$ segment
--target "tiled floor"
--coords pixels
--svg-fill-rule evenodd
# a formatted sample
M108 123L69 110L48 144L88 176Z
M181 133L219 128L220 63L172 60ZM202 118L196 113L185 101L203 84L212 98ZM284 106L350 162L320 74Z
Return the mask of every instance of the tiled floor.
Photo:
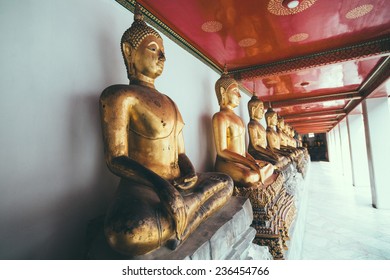
M390 259L390 210L386 210L376 209L371 206L371 196L369 187L355 187L345 183L341 175L337 175L337 172L329 162L312 162L310 182L308 188L308 201L305 233L303 243L303 247L302 258L308 260L367 260Z

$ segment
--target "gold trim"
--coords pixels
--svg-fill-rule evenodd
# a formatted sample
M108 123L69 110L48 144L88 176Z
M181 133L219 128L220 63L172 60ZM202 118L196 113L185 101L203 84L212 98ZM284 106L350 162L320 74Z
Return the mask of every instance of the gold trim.
M215 71L220 74L222 73L222 69L219 67L211 60L207 57L200 51L183 38L155 16L145 8L139 3L141 7L141 10L145 18L145 22L151 25L177 44L200 60ZM131 12L134 13L134 8L136 1L134 0L114 0Z

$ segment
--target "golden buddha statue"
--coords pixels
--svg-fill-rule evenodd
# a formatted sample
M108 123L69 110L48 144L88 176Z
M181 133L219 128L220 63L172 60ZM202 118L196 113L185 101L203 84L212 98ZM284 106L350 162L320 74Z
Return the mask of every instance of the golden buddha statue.
M294 160L297 155L297 150L294 148L290 138L288 128L285 124L284 119L283 117L278 116L277 120L278 120L276 131L278 132L280 139L280 150L286 151Z
M241 95L240 95L237 82L232 78L228 76L225 70L220 79L216 81L215 89L220 107L220 111L214 114L212 121L217 155L216 159L215 168L218 172L223 172L231 176L236 185L241 186L261 186L274 173L274 166L266 162L254 159L250 154L246 152L245 135L245 127L243 122L240 117L235 114L233 109L239 105Z
M194 231L199 224L223 206L231 197L233 190L233 182L226 174L210 173L197 174L185 153L182 129L184 125L181 115L175 103L168 97L155 89L154 81L162 73L165 60L163 41L159 34L144 22L137 4L133 24L122 36L121 48L130 81L130 85L114 85L105 89L100 98L100 106L106 162L110 170L121 178L115 197L106 215L104 228L107 241L112 248L121 253L133 256L145 254L166 244L174 248Z
M298 148L302 148L303 147L302 142L302 136L300 134L296 133L297 135L297 144Z
M264 116L264 104L257 96L253 96L248 103L248 109L250 117L250 121L248 124L249 142L248 149L248 153L252 155L256 159L263 160L271 163L280 169L282 167L287 163L285 157L277 154L268 147L267 140L267 136L266 129L261 125L260 121Z
M289 124L285 123L284 124L284 133L287 135L288 139L288 144L287 146L295 149L296 147L296 142L293 136L293 132L292 128Z
M289 136L291 141L289 142L291 142L290 146L294 148L297 148L297 140L295 138L295 133L293 128L289 125L287 125L287 128Z
M286 134L285 133L284 120L282 117L278 116L277 118L278 122L276 127L276 131L278 132L280 139L280 144L281 148L287 148L288 144L288 138Z
M290 153L281 149L281 138L280 134L276 131L276 127L278 123L278 117L276 112L270 107L265 114L265 115L267 126L266 133L267 131L267 139L268 147L271 151L280 156L284 157L288 157L287 161L290 161Z

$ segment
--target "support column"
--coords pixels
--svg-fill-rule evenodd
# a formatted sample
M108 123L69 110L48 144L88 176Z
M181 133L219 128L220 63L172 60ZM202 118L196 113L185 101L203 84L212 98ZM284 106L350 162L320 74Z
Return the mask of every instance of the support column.
M367 99L362 102L363 115L365 130L370 181L372 197L372 205L376 208L390 208L390 185L389 181L390 177L389 169L390 151L389 145L390 133L390 115L387 97L377 98Z
M336 133L337 127L335 127L332 129L333 145L333 163L334 165L338 164L337 151L337 140Z
M340 161L342 174L343 176L345 175L345 171L343 158L342 154L343 156L343 148L341 136L341 126L339 122L338 127L338 138L340 153L339 159Z
M358 187L361 186L369 186L370 184L369 180L368 163L365 137L364 130L363 118L362 114L358 114L354 115L347 115L347 124L350 142L350 146L351 162L353 172L354 182L354 186Z
M333 159L333 143L331 135L331 131L327 133L326 134L327 143L328 153L328 159L330 163Z
M353 149L351 139L351 133L350 128L349 117L347 116L346 120L348 136L348 140L350 149L350 156L352 179L352 185L355 186L356 186L356 182L355 173L354 168L355 170L354 164L352 152Z
M349 137L347 129L347 125L345 120L344 120L339 123L340 131L340 138L342 150L341 156L343 165L343 170L345 183L349 184L347 185L352 185L352 172L351 163L350 152Z

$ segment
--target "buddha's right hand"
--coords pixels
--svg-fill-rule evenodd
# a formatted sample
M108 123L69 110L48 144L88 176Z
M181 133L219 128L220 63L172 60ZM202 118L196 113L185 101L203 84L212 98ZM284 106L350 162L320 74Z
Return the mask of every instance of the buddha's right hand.
M170 186L165 188L160 194L160 199L168 213L173 219L175 226L175 230L177 239L180 240L186 228L188 222L187 219L187 214L185 205L184 200L182 196L179 191L175 189L171 184Z
M254 171L259 174L260 174L260 169L261 169L260 165L255 161L257 160L250 160L249 163L249 167Z

